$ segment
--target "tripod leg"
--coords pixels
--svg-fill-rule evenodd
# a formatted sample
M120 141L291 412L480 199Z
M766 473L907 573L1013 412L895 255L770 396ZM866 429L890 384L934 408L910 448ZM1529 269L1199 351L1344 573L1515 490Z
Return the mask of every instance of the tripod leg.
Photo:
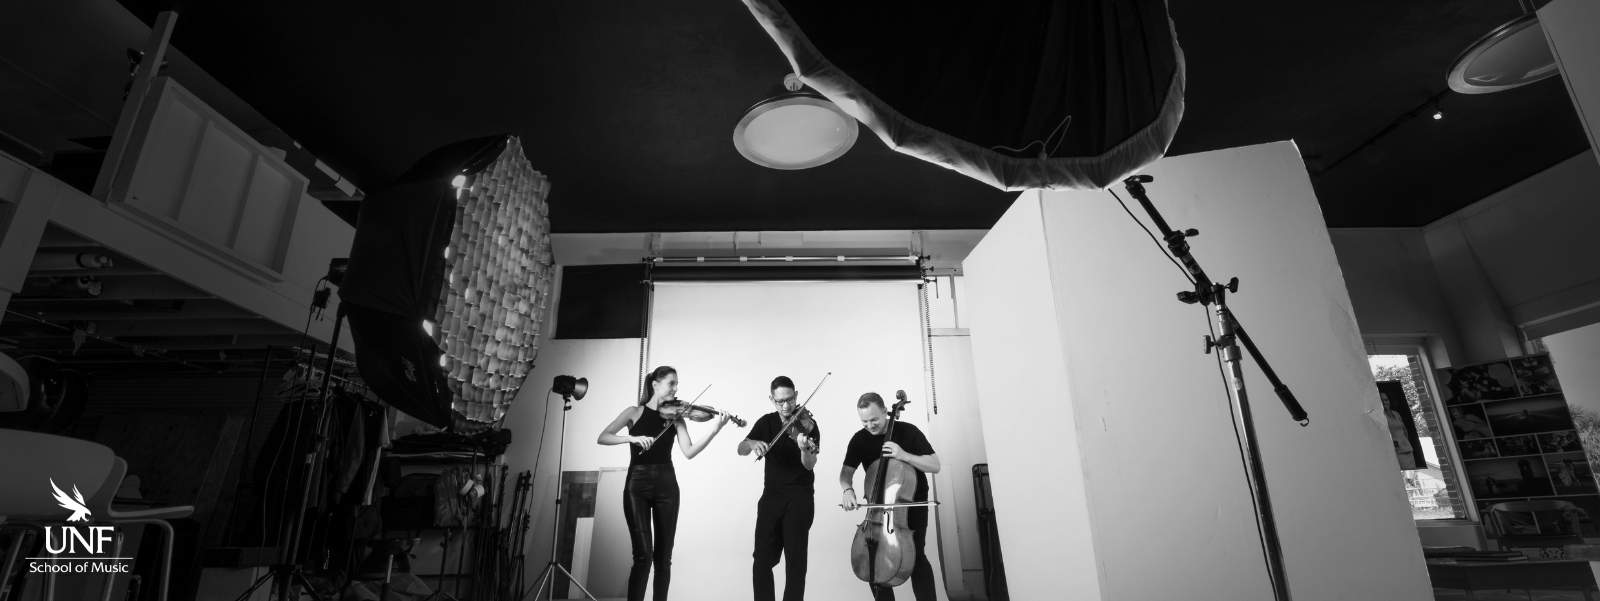
M442 593L444 588L445 578L450 552L450 544L455 532L450 529L446 529L446 533L443 542L441 543L442 551L442 557L439 566L438 581L436 591Z
M298 580L301 585L304 589L305 594L317 601L326 601L326 599L309 580L302 571L296 570L293 574L294 578ZM295 601L299 601L297 597Z
M273 578L274 574L274 570L270 570L256 579L251 586L235 599L235 601L246 601L259 589Z
M546 583L552 580L554 569L554 563L547 566L537 581L531 595L525 594L518 600L521 601L530 598L537 599L539 592L543 591Z
M380 601L388 601L394 562L394 555L391 552L386 559L386 567L384 580L380 588Z
M556 566L569 577L569 582L578 587L589 600L596 601L596 597L577 579L563 566L556 564Z

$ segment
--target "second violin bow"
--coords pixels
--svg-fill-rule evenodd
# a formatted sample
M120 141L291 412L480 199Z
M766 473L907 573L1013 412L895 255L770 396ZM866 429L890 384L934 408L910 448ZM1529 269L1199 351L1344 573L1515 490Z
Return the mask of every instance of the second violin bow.
M778 432L767 444L769 450L777 441L798 418L802 411L820 389L831 374L831 371L826 373L804 402L799 405L785 422L781 426ZM764 453L758 453L754 459L758 461L764 458Z

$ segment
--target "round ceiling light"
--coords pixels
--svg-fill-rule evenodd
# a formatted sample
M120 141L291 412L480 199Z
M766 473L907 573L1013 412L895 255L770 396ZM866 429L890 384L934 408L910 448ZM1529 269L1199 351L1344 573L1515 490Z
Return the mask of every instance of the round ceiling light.
M1485 94L1508 90L1531 84L1557 75L1558 69L1536 14L1529 12L1496 29L1477 41L1458 57L1447 78L1449 87L1456 92L1464 94Z
M843 155L852 147L858 136L858 122L833 103L813 92L799 91L799 81L791 74L785 78L785 85L790 91L763 101L747 110L734 129L733 140L737 151L748 160L766 167L783 170L805 169L825 164Z

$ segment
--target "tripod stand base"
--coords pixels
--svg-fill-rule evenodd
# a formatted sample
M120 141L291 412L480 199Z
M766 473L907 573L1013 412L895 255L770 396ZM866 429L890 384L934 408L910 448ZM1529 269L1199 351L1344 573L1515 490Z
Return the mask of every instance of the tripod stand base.
M545 590L545 585L549 584L551 599L554 594L554 575L557 570L566 575L571 583L577 586L586 598L592 601L596 601L596 597L563 566L555 561L551 561L544 570L533 590L523 596L522 599L538 599L538 593Z
M257 578L255 582L235 599L235 601L248 601L262 586L272 583L276 585L268 590L268 599L277 599L281 601L297 600L303 595L309 596L316 601L323 601L327 600L309 580L298 566L274 566L268 572ZM289 589L298 584L301 590L293 597L289 597Z

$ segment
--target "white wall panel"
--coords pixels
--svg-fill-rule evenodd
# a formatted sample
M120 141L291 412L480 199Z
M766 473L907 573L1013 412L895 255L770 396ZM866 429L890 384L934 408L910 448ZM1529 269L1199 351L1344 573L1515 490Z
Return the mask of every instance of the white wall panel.
M1270 599L1224 387L1211 356L1200 354L1208 313L1173 299L1188 283L1107 193L1099 190L1024 194L964 264L978 383L1011 592L1019 599L1075 594L1088 599ZM1215 278L1241 277L1242 287L1231 305L1312 416L1308 429L1293 424L1253 365L1246 367L1293 593L1297 600L1342 599L1424 600L1432 597L1419 545L1391 455L1346 286L1308 179L1293 144L1277 143L1166 159L1148 168L1151 196L1174 227L1196 227L1195 253ZM1027 457L1052 468L1021 470ZM1031 511L1044 497L1053 511ZM1050 425L1019 432L1017 423ZM1062 576L1074 567L1089 575Z

